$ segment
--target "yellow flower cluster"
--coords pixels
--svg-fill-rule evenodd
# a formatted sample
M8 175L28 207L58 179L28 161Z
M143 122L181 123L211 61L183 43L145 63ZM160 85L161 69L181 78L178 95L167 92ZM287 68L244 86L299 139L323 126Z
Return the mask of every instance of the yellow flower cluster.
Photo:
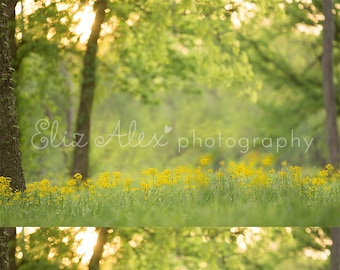
M126 192L139 191L147 197L151 190L165 189L171 186L175 186L184 189L182 190L205 188L210 185L219 186L218 183L230 183L249 190L260 189L286 186L292 189L299 189L301 196L313 197L319 192L324 192L330 190L330 185L339 178L340 172L335 170L331 163L317 173L309 174L302 170L302 167L296 166L289 166L283 161L281 169L277 170L271 168L272 160L268 159L264 159L260 166L231 162L227 166L224 161L220 163L220 168L215 171L207 166L211 162L210 158L205 157L199 161L201 166L194 168L182 166L172 169L159 170L155 168L149 168L142 171L139 177L133 178L129 176L123 177L122 173L118 171L101 173L97 179L84 181L81 173L76 173L73 178L69 180L63 185L56 185L45 179L41 181L27 184L27 189L23 192L13 192L10 186L11 179L0 176L0 205L12 205L17 202L25 204L52 204L61 205L71 198L75 200L79 199L81 192L89 192L90 196L100 198L102 189L115 189L121 192Z
M121 176L121 172L115 171L116 172L112 172L111 174L108 172L101 173L96 184L97 185L104 188L111 188L116 186L119 184Z
M255 165L247 165L244 163L240 163L238 164L234 162L230 162L230 163L226 170L232 179L233 179L240 182L238 183L243 186L258 186L262 187L265 186L269 186L271 183L271 177L273 177L267 174L269 173L273 174L273 170L268 171L270 172L265 172L263 168L261 167L255 167ZM265 164L265 166L269 166L270 163L271 165L271 160L267 159L263 160L263 164Z
M151 168L142 171L143 176L141 179L140 185L142 190L147 191L154 187L157 188L168 186L181 185L187 188L195 188L199 186L206 186L209 182L209 178L206 172L199 167L192 169L187 167L181 166L174 169L175 170L166 169L162 171L159 171L155 168Z
M7 203L12 199L13 193L12 189L10 186L11 179L7 177L1 176L0 177L0 205Z
M205 156L200 159L200 163L202 166L206 166L210 164L212 160L213 159L209 156Z
M60 204L64 201L67 196L72 196L73 199L77 197L76 193L83 188L84 188L92 194L94 194L94 186L89 184L88 181L82 181L82 176L80 173L76 173L73 179L68 180L64 186L57 185L51 184L50 180L46 179L27 184L24 192L17 191L13 192L10 186L11 179L0 176L0 205L12 205L16 203L21 203L31 205L48 204Z
M12 194L12 188L10 186L11 179L7 177L1 176L0 177L0 194L1 194L6 197L7 196Z

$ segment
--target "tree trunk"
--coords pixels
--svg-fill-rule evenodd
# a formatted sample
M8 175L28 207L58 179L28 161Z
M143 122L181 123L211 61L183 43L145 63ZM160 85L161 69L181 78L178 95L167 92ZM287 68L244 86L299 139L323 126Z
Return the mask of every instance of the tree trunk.
M94 248L94 252L91 258L88 269L91 270L99 270L99 264L100 260L102 257L103 250L105 245L107 241L108 232L109 228L104 227L102 228L97 228L98 232L98 238L96 244Z
M334 29L334 16L332 13L332 9L333 5L332 0L323 0L323 12L325 17L323 33L323 55L322 59L323 81L324 100L326 112L326 121L328 137L329 162L338 168L339 162L339 152L340 154L339 141L337 119L336 98L333 79L333 51Z
M323 33L323 52L322 63L323 77L324 99L326 111L326 121L328 137L329 162L333 164L334 166L339 167L339 154L340 152L337 120L336 97L333 79L333 51L334 29L335 29L334 22L334 15L332 14L333 2L332 0L323 0L323 12L325 17ZM340 270L340 228L331 228L331 236L333 243L331 251L331 270Z
M333 242L331 250L331 270L340 270L340 228L331 228L331 238Z
M17 268L15 259L16 245L16 228L14 227L0 227L0 269L3 270L3 269L7 270L16 270Z
M8 17L8 32L9 44L11 52L12 59L15 59L17 49L16 42L15 34L16 22L16 16L15 9L16 5L18 2L18 0L5 0L6 5L7 5L6 9L6 13Z
M5 229L7 229L8 237L8 254L9 258L10 270L17 270L16 259L16 247L17 243L16 238L16 227L9 227Z
M105 9L107 5L107 0L97 0L94 5L96 10L96 14L90 37L87 44L86 52L84 58L84 64L82 73L83 79L81 90L81 94L79 107L77 116L76 129L76 135L75 140L76 146L74 151L72 171L71 172L72 174L80 172L85 180L88 176L89 159L90 139L90 128L91 112L95 88L95 84L96 78L95 79L96 65L96 55L98 47L98 41L100 34L101 26L105 17Z
M4 0L1 0L0 5L0 75L0 150L0 175L12 178L11 187L15 190L25 190L25 182L22 169L21 156L19 145L19 133L17 117L16 103L14 92L13 79L13 70L11 67L11 55L7 32L7 18L4 7Z
M0 269L3 270L10 270L10 266L8 254L8 241L7 232L6 228L2 227L0 227Z
M17 1L0 0L0 176L10 177L12 190L25 191L25 180L23 174L19 141L19 135L17 115L16 102L14 91L13 74L13 70L11 67L12 57L16 54L15 37L15 13L15 8ZM16 270L15 255L15 248L16 228L0 228L0 269L5 270L9 269ZM8 18L11 23L8 30Z

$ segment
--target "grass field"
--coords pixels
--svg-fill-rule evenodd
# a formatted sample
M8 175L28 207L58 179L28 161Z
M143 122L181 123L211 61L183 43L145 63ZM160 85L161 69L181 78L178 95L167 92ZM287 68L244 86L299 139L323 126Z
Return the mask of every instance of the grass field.
M0 176L0 226L165 226L331 226L340 225L340 198L339 171L335 171L331 164L320 170L309 170L296 166L288 166L285 162L280 169L272 169L270 159L263 160L261 165L255 166L242 163L221 163L219 169L215 171L209 168L209 160L202 158L200 166L195 168L181 167L172 170L168 169L160 171L154 168L143 170L139 176L132 178L119 172L104 172L96 179L83 180L80 174L62 184L53 184L47 179L27 184L27 190L21 193L17 192L13 193L9 186L11 180Z

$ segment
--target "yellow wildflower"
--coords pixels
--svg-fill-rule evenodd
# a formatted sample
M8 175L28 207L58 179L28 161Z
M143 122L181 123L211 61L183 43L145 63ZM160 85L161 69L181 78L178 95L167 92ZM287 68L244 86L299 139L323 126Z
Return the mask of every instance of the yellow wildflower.
M211 162L211 158L209 157L204 157L200 159L200 163L202 166L206 166L210 164Z
M130 190L130 187L132 180L130 177L127 177L124 182L124 191L126 191Z
M65 195L74 193L76 191L74 190L76 189L72 188L72 184L71 186L69 182L66 186L61 187L59 192L60 192L61 195ZM71 180L69 181L74 181L74 186L76 185L75 180Z
M10 186L11 179L8 177L0 176L0 196L2 195L4 196L8 196L12 194L12 188Z
M327 170L331 172L334 171L334 166L332 164L328 164L325 166L326 170Z
M312 178L312 185L325 185L326 183L327 182L323 179L319 177L315 178Z
M322 177L327 177L329 175L329 171L327 170L322 170L319 172L319 176Z
M217 178L223 178L224 177L224 173L222 172L217 172L216 174Z
M257 186L269 186L271 183L271 179L260 169L258 169L255 176L251 181L250 185Z
M282 170L282 168L278 173L279 176L282 177L286 176L287 174L287 172Z
M190 188L191 186L191 176L186 176L185 181L185 188Z
M101 173L98 180L98 185L103 188L109 188L111 186L110 183L110 173L108 172L103 172L105 173Z
M293 176L293 178L296 182L297 181L300 179L301 179L302 174L302 170L301 167L297 166L290 166L289 169Z
M71 186L76 186L77 184L77 180L75 179L70 179L72 180L68 180L66 186L73 187Z
M76 179L76 184L79 185L81 184L82 178L83 178L81 173L75 173L74 176L75 181Z
M121 172L117 171L116 171L112 173L115 178L120 178L121 176Z
M151 175L153 180L155 180L156 175L158 174L158 170L155 168L148 168L147 170L143 170L142 173L145 175Z
M80 173L75 173L74 176L75 179L78 180L82 180L82 174Z
M141 185L141 189L146 192L151 189L151 186L153 186L149 183L144 182L146 181L142 181L140 185Z
M262 164L265 166L270 166L272 163L272 159L270 158L266 158L262 160Z

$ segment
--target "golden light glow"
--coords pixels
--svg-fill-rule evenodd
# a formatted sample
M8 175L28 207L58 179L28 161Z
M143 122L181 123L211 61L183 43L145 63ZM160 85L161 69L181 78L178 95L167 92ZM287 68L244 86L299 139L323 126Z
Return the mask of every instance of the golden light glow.
M77 35L79 36L79 41L82 43L86 43L90 36L93 23L95 18L95 14L91 6L85 6L82 10L77 12L74 16L75 26L70 29L72 31Z
M93 249L96 243L98 236L98 235L94 227L87 227L84 231L80 231L80 232L76 234L75 239L76 241L80 241L81 243L76 250L77 254L78 254L82 256L82 264L83 264L87 265L89 262L93 254Z
M247 22L248 21L255 16L255 13L257 9L257 5L254 3L249 2L244 0L237 0L233 3L238 6L239 6L238 11L239 12L233 12L231 15L231 20L233 24L234 28L239 28L241 27L243 22ZM233 5L226 5L224 8L227 10L231 9Z

